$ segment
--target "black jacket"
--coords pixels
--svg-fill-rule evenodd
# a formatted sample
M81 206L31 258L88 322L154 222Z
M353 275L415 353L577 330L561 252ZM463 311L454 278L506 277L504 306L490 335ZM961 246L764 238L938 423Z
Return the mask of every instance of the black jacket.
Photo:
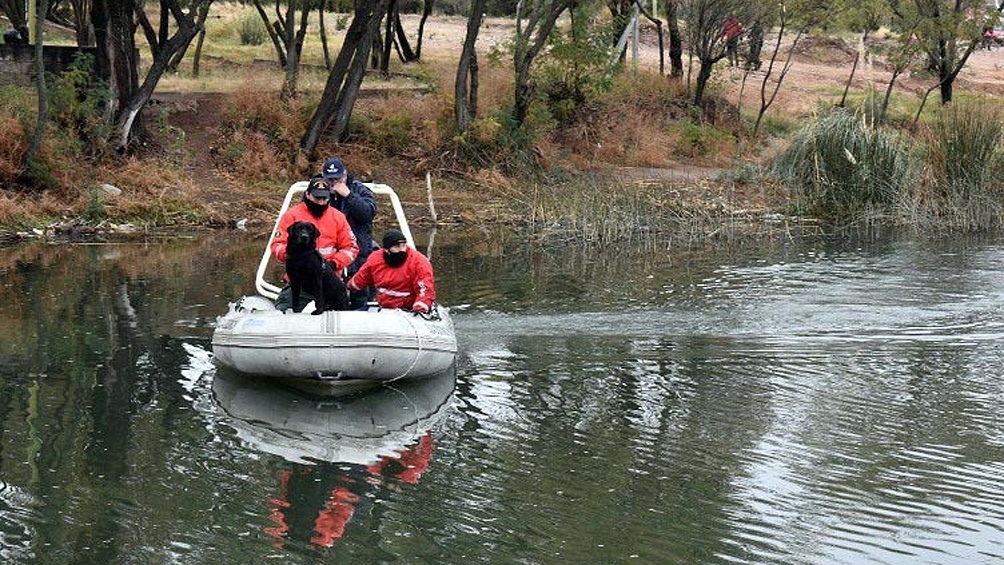
M331 205L342 212L346 217L351 228L356 238L359 249L358 257L348 267L348 275L352 275L363 265L373 249L373 222L376 212L376 204L374 195L370 189L349 174L346 183L349 189L349 194L344 198L332 191L333 200Z

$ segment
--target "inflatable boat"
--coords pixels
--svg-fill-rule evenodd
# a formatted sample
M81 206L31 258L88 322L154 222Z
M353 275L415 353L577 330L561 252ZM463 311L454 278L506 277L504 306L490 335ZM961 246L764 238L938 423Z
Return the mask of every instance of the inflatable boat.
M245 374L282 379L310 379L328 382L346 380L388 381L440 373L453 365L457 348L453 325L446 307L436 304L428 314L417 314L409 311L384 309L372 302L366 311L329 311L312 316L313 305L309 305L300 313L276 311L273 303L282 288L265 280L271 260L270 246L281 217L291 204L309 185L302 180L289 188L262 256L256 275L257 295L245 296L230 304L228 312L217 319L212 339L212 349L216 363ZM399 199L391 187L380 184L367 184L377 197L389 197L399 228L413 248L414 242Z

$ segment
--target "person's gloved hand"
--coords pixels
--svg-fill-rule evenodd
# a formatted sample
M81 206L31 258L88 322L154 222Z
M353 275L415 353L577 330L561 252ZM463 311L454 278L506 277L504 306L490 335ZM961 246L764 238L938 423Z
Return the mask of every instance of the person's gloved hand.
M412 311L418 313L428 313L429 309L428 305L420 302L416 302L412 307Z

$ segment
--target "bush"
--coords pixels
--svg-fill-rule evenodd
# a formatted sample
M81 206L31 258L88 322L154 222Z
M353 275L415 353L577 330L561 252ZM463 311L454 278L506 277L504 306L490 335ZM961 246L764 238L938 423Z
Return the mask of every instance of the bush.
M800 130L790 146L774 163L774 170L781 179L792 185L805 211L818 217L830 219L850 219L859 214L872 211L891 211L891 206L909 189L915 170L907 146L895 133L883 129L867 127L859 116L838 108Z
M267 36L267 32L259 15L253 12L247 12L241 19L239 23L238 30L239 37L241 45L261 45L265 40Z
M110 133L110 127L103 115L110 93L105 84L93 82L95 58L88 54L78 54L66 70L49 78L50 120L61 130L73 131L88 155L94 157L103 153L106 140Z
M933 125L930 146L930 163L933 174L933 187L940 196L955 200L966 200L997 192L995 187L1001 184L1002 158L1000 146L1004 132L1001 112L998 108L982 104L954 104L941 110Z

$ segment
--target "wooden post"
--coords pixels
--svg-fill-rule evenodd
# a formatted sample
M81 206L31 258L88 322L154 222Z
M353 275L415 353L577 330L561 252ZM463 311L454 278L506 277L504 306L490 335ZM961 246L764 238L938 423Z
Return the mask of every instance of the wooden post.
M436 213L432 191L431 174L427 171L426 177L428 202L430 211L431 218L434 224L438 223L437 213Z
M36 40L35 35L36 5L36 0L27 0L27 9L28 39L29 44L34 45Z
M640 10L636 4L634 11L634 16L631 23L632 34L633 38L632 49L632 58L635 70L637 70L639 55L640 32L639 25Z

